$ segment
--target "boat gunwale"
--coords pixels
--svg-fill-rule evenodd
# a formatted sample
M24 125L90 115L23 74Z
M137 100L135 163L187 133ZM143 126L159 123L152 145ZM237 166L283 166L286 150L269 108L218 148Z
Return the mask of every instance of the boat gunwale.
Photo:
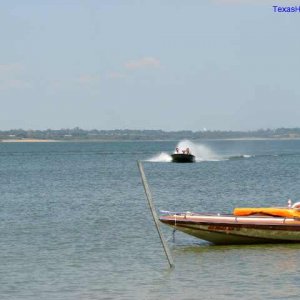
M187 225L210 226L218 226L238 228L264 229L269 230L274 230L295 231L300 231L300 222L297 224L289 224L282 222L284 223L278 224L269 224L263 223L265 224L251 223L235 223L213 222L204 222L206 221L197 222L189 220L164 220L160 219L161 222L168 225L176 227L178 226L181 227L191 228L191 227Z
M226 226L250 228L261 228L265 227L269 229L275 228L281 228L285 230L289 227L292 229L296 228L300 230L300 218L290 218L278 216L252 216L254 215L248 216L222 215L210 214L211 215L204 214L198 215L182 214L178 215L174 214L172 215L164 215L159 218L161 222L171 226L178 225L185 225L190 224L209 226Z

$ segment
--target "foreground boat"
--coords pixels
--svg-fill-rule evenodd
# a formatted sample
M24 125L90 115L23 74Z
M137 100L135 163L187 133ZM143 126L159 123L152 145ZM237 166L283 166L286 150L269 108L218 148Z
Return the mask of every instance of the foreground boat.
M172 162L183 163L191 163L195 162L195 156L191 154L182 154L176 153L171 155L172 158Z
M166 214L160 217L161 222L183 232L198 238L212 243L217 245L240 244L275 243L300 243L300 213L298 208L261 208L257 209L253 208L246 208L242 209L236 209L233 214L228 215L192 213L191 212L181 213L164 212Z

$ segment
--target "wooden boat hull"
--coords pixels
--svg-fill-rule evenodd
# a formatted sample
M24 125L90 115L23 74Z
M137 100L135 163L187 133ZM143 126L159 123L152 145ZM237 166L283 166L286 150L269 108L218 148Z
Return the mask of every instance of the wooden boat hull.
M218 245L239 244L277 243L300 243L300 220L277 217L263 217L259 216L242 217L238 217L231 215L223 215L181 214L174 214L160 217L160 221L180 231L198 238Z
M182 154L176 153L171 155L172 158L172 162L181 163L190 163L195 162L195 156L191 154Z

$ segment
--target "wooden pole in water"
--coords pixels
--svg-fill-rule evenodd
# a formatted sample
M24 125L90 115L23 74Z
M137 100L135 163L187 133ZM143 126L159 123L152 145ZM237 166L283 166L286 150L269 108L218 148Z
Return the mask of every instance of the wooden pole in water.
M157 214L155 208L150 190L144 171L143 166L141 161L138 161L138 166L141 176L147 200L148 200L149 207L152 214L153 219L159 236L169 263L170 267L171 268L175 267L173 259L171 253L160 229L159 219Z

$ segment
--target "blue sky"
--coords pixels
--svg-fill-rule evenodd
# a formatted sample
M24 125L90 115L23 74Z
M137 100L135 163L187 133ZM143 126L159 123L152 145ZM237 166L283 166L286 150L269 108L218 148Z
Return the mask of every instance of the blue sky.
M300 14L274 13L272 5L293 5L291 1L252 0L169 1L59 0L14 0L0 2L0 32L1 36L0 59L0 130L15 128L34 129L54 129L78 127L86 129L143 129L188 130L216 129L225 130L253 130L261 128L300 127L300 96L299 72L300 68Z

